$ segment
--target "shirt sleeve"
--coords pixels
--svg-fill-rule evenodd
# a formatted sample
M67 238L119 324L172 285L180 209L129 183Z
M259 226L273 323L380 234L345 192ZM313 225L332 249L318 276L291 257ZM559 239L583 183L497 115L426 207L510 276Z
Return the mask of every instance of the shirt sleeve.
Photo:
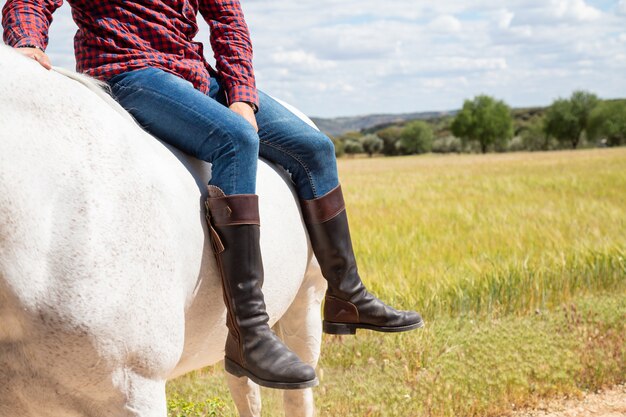
M6 44L10 46L17 47L28 45L35 45L44 51L48 44L48 30L52 20L52 13L63 4L63 0L8 0L2 10L3 39Z
M243 15L239 0L201 0L199 7L200 12L210 27L210 41L216 61L216 66L226 90L229 103L241 101L253 104L258 108L259 103L252 63L253 52L248 28Z

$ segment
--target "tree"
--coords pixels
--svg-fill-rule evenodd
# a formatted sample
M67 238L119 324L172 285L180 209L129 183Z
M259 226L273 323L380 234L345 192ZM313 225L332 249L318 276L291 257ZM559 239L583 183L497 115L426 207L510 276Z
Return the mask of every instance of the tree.
M433 139L433 132L431 127L425 122L420 120L411 122L404 126L400 134L400 139L396 146L405 154L417 154L429 152L431 151Z
M350 140L357 141L362 137L361 133L357 131L349 131L344 133L338 138L341 140L345 142Z
M524 150L535 151L548 150L550 146L550 141L544 130L544 121L540 117L531 122L520 131L520 135L522 143L522 147Z
M600 103L598 98L595 94L585 91L579 90L573 92L570 100L572 103L572 108L575 115L578 118L580 133L587 130L589 123L589 119L592 112L597 106Z
M570 99L559 99L555 100L546 113L545 125L544 130L547 135L555 137L558 141L563 142L570 143L573 149L576 149L580 142L583 133L588 127L590 114L597 105L599 100L596 95L588 92L587 91L574 91Z
M383 140L383 145L382 154L389 156L396 155L399 153L397 143L399 142L402 128L398 126L390 126L376 132L376 135Z
M495 145L504 148L507 142L513 135L513 123L510 109L504 102L485 95L480 95L471 100L466 100L461 111L457 115L454 120L451 127L453 134L461 139L465 143L475 141L479 143L482 153L486 153L489 147Z
M364 152L363 147L361 143L355 140L349 139L344 144L344 149L345 153L352 156L353 155L358 153L362 153Z
M380 152L383 148L384 141L381 138L374 134L367 134L361 138L360 142L362 145L363 149L371 158L374 153Z
M588 137L593 140L605 139L608 146L618 146L626 144L626 101L611 101L600 104L590 115L588 129Z
M578 146L578 139L574 139L579 136L578 129L578 122L573 112L572 106L569 100L563 99L556 99L547 110L544 123L544 130L546 135L554 137L560 142L567 142L569 141L574 149Z
M344 148L345 144L339 138L331 137L335 150L335 156L338 157L342 157L345 152Z

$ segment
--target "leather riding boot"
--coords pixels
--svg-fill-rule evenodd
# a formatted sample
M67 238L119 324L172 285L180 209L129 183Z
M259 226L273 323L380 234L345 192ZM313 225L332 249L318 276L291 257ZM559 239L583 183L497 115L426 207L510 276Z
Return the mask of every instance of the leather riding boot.
M269 317L267 313L262 291L263 277L263 267L259 243L260 225L257 195L239 195L225 196L222 190L214 186L208 186L209 196L206 202L208 224L212 242L222 280L224 299L227 309L227 326L229 330L225 348L225 370L238 377L246 376L256 383L266 387L284 389L300 389L315 386L318 382L313 367L304 363L273 333L268 324Z
M325 297L323 331L332 334L355 334L357 328L367 329L384 332L400 332L422 327L423 323L421 316L414 311L399 311L388 306L367 291L359 276L352 245L341 187L339 185L325 195L317 199L300 201L304 219L315 255L320 265L323 275L328 282L328 289Z

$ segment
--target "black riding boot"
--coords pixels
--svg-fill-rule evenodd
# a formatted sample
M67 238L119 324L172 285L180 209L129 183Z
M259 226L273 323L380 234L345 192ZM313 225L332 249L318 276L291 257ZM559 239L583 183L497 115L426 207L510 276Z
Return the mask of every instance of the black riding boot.
M325 299L323 328L325 333L338 334L355 334L357 328L368 329L384 332L400 332L422 327L423 323L421 316L414 311L398 311L388 306L367 291L359 276L352 245L341 187L339 185L324 196L311 200L301 200L301 204L304 220L307 227L313 250L322 270L322 274L328 282L328 288Z
M206 203L208 223L212 242L222 280L224 299L227 309L227 326L229 331L225 349L225 370L238 377L246 376L256 383L265 387L284 389L300 389L315 386L318 382L313 368L299 359L292 351L288 349L269 327L262 289L263 277L263 268L259 243L260 227L257 195L241 195L225 196L222 190L214 186L208 186L209 196Z

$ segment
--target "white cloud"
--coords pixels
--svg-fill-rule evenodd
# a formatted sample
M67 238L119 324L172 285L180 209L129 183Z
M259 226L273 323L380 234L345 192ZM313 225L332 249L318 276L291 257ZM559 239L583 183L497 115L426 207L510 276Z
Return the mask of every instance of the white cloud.
M430 30L442 32L458 32L461 30L462 26L461 22L458 19L451 15L442 15L437 17L429 23L428 27Z
M583 0L548 0L546 1L529 1L525 2L524 6L519 8L517 12L513 23L542 24L553 25L559 23L572 23L576 22L580 23L597 21L603 17L603 12L599 9L588 4Z
M584 0L553 0L548 3L552 8L552 11L557 18L568 18L577 21L588 21L595 20L601 17L601 12L595 8L586 4Z
M501 29L505 29L510 27L512 21L515 15L515 14L507 9L501 9L496 11L493 15L494 15L497 26Z
M297 67L305 71L317 71L330 69L336 66L335 62L321 60L311 53L301 50L286 51L280 50L271 54L272 61L277 65L283 65L291 67Z
M516 106L547 104L555 97L569 95L574 88L585 88L605 97L626 96L626 69L624 20L626 0L615 1L609 8L605 0L509 0L505 2L448 0L433 2L404 0L382 3L378 0L244 0L243 5L254 43L257 81L260 88L299 107L308 114L321 116L459 108L464 99L480 93L491 94ZM69 6L64 6L55 16L49 51L56 64L73 67L72 38L75 29L69 15ZM200 40L208 40L208 28L201 23ZM206 49L211 62L210 47Z

